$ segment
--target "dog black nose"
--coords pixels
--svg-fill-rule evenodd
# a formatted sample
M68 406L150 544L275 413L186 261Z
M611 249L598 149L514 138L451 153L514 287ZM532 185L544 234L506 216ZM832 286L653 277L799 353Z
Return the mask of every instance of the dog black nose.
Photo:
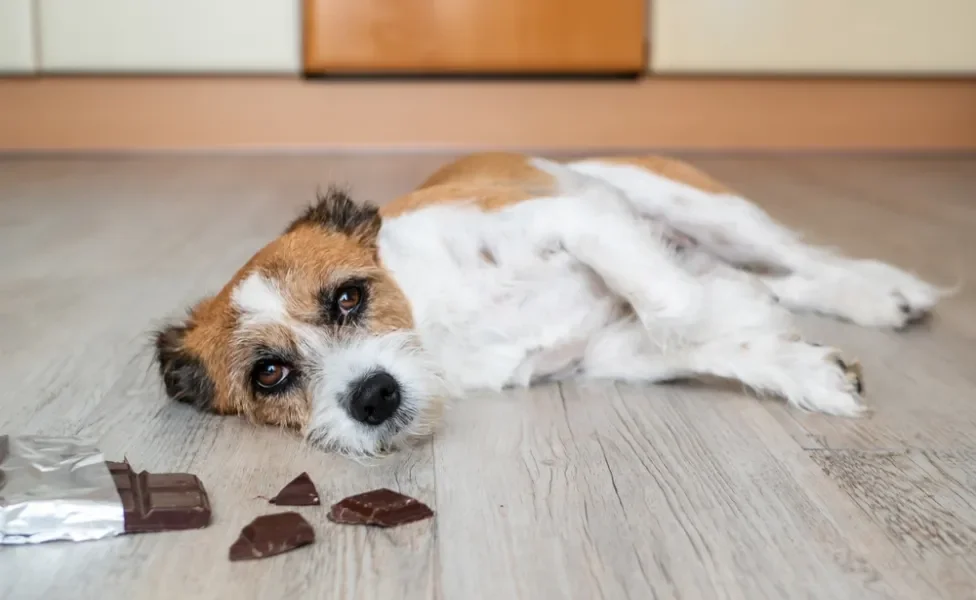
M400 388L395 378L384 372L379 372L366 377L359 381L352 390L349 407L349 413L355 420L371 425L379 425L388 419L395 413L401 402Z

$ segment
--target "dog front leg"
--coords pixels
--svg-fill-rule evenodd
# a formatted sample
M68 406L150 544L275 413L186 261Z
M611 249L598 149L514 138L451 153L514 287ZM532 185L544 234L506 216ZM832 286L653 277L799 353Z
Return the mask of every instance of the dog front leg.
M795 311L816 312L845 319L862 326L899 328L928 314L947 291L938 289L905 270L877 260L855 259L803 242L797 234L772 218L759 207L739 195L698 195L694 200L676 204L668 208L679 229L691 235L712 253L731 264L747 267L759 266L772 272L761 276L763 281L785 306Z
M573 163L571 169L615 186L641 214L667 223L711 254L732 265L772 272L765 280L786 306L797 311L813 311L840 317L861 325L899 328L929 313L940 299L952 292L931 285L911 273L881 261L851 259L831 250L804 243L799 234L770 216L764 209L738 194L709 192L669 180L639 167L596 160Z
M595 272L613 293L628 302L645 327L677 332L693 327L705 304L706 288L694 275L681 268L670 249L659 234L635 214L627 204L614 194L607 194L598 198L587 196L578 198L562 197L537 199L512 208L506 216L539 248L558 247Z
M613 292L629 304L640 321L662 347L703 342L723 336L746 331L770 331L787 334L792 332L788 313L774 302L764 287L755 280L696 275L681 265L659 231L636 214L628 204L615 194L607 194L601 197L548 198L531 201L510 209L505 216L540 247L558 246L597 274Z

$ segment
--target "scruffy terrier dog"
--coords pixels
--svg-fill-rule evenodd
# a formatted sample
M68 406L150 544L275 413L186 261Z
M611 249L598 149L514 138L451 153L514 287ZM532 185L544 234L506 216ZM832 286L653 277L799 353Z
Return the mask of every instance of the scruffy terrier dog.
M816 311L870 327L900 328L930 311L943 292L898 268L872 260L854 260L807 244L756 206L689 165L661 157L603 158L561 163L513 154L478 154L443 166L416 190L380 209L354 203L343 191L331 190L243 266L219 293L195 305L184 322L163 328L156 337L157 361L169 397L219 414L243 414L256 422L294 427L320 447L358 456L376 455L433 430L445 400L473 389L495 389L570 378L600 378L654 382L710 375L734 380L800 408L847 417L863 412L861 372L835 349L803 341L791 324L790 311Z

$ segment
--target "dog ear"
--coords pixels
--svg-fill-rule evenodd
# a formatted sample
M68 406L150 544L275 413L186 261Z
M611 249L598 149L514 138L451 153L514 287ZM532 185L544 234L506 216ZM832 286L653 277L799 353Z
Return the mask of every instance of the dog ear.
M331 185L326 192L317 194L317 202L311 206L286 229L286 234L303 225L313 225L323 227L358 239L370 245L374 245L380 229L381 223L378 209L374 205L355 203L346 191Z
M185 347L184 340L192 325L182 323L167 326L155 333L155 359L167 394L172 400L189 404L202 411L212 412L215 390L214 385L205 366L199 357Z

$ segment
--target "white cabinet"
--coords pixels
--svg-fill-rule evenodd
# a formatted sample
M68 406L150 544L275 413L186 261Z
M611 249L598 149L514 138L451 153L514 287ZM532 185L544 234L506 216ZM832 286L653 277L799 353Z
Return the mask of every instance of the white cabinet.
M976 0L650 0L650 63L652 70L663 73L854 74L976 74Z
M41 69L47 72L109 73L271 73L296 73L301 70L300 51L300 0L36 0L38 4L38 23Z
M925 76L976 74L976 0L644 0L648 5L649 70L663 74L886 75ZM302 0L0 0L0 74L61 73L100 74L299 74L302 70ZM387 23L389 17L380 6L399 0L322 0L322 6L339 6L357 11L361 21ZM357 33L365 44L393 43L367 28ZM446 6L457 0L433 0L432 7Z
M33 11L32 0L0 0L0 74L19 74L30 73L35 70L35 60Z

